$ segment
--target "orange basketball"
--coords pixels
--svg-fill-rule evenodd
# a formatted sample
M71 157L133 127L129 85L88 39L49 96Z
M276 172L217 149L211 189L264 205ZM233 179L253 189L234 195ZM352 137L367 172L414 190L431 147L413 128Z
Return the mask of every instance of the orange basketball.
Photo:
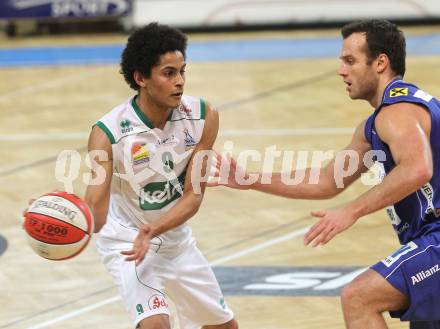
M41 196L33 202L24 215L25 219L24 226L29 244L36 253L42 257L52 260L62 260L72 258L81 252L87 245L93 233L94 227L93 215L85 202L75 195L66 192L58 191L54 191Z

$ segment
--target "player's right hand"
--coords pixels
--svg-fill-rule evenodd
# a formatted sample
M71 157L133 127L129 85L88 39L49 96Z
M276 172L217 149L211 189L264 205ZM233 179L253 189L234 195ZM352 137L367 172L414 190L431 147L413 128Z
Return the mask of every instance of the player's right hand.
M229 156L228 153L226 157L222 157L218 152L214 150L216 154L216 164L214 168L214 173L211 169L210 178L207 183L207 187L224 186L235 189L246 190L250 188L249 180L250 176L242 167L238 165L235 159Z
M144 224L139 230L139 232L133 243L132 249L130 250L121 251L121 254L127 256L125 261L135 261L136 266L141 263L149 249L150 243L152 236L152 228L148 224Z

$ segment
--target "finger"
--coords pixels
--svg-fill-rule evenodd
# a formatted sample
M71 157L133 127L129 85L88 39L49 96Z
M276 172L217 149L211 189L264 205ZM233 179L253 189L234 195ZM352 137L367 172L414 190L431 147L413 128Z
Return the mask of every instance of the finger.
M329 232L328 232L327 236L324 238L321 244L324 245L326 244L335 237L338 233L336 229L334 228Z
M121 251L120 253L123 255L133 255L135 252L135 250L131 249L133 250L129 250Z
M206 184L206 186L211 187L215 187L220 186L220 183L217 181L208 181Z
M125 260L126 261L134 261L138 259L138 252L136 252L131 255L126 257Z
M227 152L224 156L219 154L218 153L217 160L217 168L220 172L222 168L230 168L231 159L231 155L228 153Z
M133 256L129 256L131 257L127 257L126 256L125 261L129 262L134 261L136 261L137 257Z
M333 228L324 228L320 233L314 240L312 246L315 247L316 247L322 244L322 243L326 238L329 233L332 229Z
M138 253L138 257L136 261L135 262L136 265L140 264L144 259L147 252L149 248L149 245L147 245Z
M143 255L138 257L135 262L135 264L136 266L140 264L143 260L145 256L145 252Z
M218 178L220 176L220 172L221 171L217 170L217 168L210 168L215 170L210 170L209 177L210 178Z
M217 169L218 169L218 179L221 184L219 185L225 185L228 183L230 175L231 175L231 171L233 171L233 168L231 168L229 160L228 161L226 157L222 157L221 159L221 163Z
M221 155L220 154L217 150L213 149L214 153L215 151L216 156L221 158Z
M318 220L314 225L313 224L309 231L315 231L320 230L324 228L325 228L325 221L321 219L322 220Z
M226 154L226 159L225 159L229 164L231 169L236 169L237 165L236 161L235 160L231 155L229 152L227 153Z
M222 162L222 156L218 153L215 151L216 152L216 156L215 161L216 159L215 164L216 165L212 167L214 167L218 170L220 170Z
M221 163L223 159L222 155L215 150L214 151L216 155L216 159L218 163Z
M214 168L210 168L208 175L207 183L217 181L219 180L219 172Z
M324 217L325 215L325 211L313 211L309 214L311 214L311 216L316 217Z
M304 237L304 244L307 245L308 245L324 230L325 226L321 221L320 221L311 228L310 229L306 234Z
M225 157L222 155L218 153L217 153L216 157L217 163L217 167L220 171L221 166L226 162L227 163L229 161L227 156Z

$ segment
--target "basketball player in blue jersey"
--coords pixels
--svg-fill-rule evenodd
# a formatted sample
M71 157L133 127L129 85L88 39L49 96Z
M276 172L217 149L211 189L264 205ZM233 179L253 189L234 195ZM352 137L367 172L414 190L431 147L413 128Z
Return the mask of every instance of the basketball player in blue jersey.
M200 151L210 151L218 133L218 113L202 99L184 94L187 38L178 30L156 23L152 23L134 32L130 37L122 55L121 72L129 86L136 92L133 96L103 116L93 128L89 140L89 149L94 165L91 176L97 181L88 185L85 198L94 215L98 250L107 269L110 273L136 328L145 329L170 329L168 298L174 301L181 329L238 329L233 314L225 302L218 283L208 263L197 247L190 228L186 223L198 210L203 198L204 184L201 195L192 189L192 178L193 155Z
M324 245L337 235L350 227L360 218L385 207L400 242L403 246L383 260L378 262L343 289L341 297L345 323L348 329L377 329L387 328L382 313L388 310L392 316L410 322L410 328L439 328L440 312L440 101L418 87L404 81L406 48L403 34L395 25L383 20L371 20L351 23L342 28L343 42L339 74L342 78L351 99L362 99L368 101L375 110L372 115L359 124L346 150L355 151L362 160L366 153L373 150L377 153L377 161L384 171L382 182L354 200L340 207L329 210L311 212L319 220L304 237L305 245ZM288 186L281 181L281 174L273 174L271 184L262 184L260 180L249 186L239 185L235 179L236 172L241 170L243 175L247 175L231 158L231 170L226 184L219 182L210 185L224 185L239 189L250 189L297 199L321 199L333 197L344 190L337 187L335 180L336 170L334 160L321 170L319 183L314 185L308 184L309 168L305 173L306 177L300 185ZM344 188L360 177L367 169L361 160L353 176L344 178Z

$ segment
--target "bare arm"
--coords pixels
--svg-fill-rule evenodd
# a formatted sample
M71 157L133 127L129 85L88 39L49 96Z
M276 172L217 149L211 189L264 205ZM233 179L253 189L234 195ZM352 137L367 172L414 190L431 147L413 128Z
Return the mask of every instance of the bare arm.
M198 210L202 201L206 183L202 183L202 187L201 194L196 194L193 189L191 182L192 167L194 166L194 156L197 152L207 150L212 150L212 148L217 136L219 124L218 112L207 103L206 104L206 114L204 130L200 141L194 150L193 154L188 166L185 181L184 192L182 196L175 205L158 220L150 224L153 235L158 235L178 226L182 224L192 217ZM202 167L202 177L206 169L207 163L204 163Z
M343 151L349 151L356 154L359 159L358 163L352 163L355 167L352 174L348 175L343 175L348 165L348 160L342 164L334 158L324 168L309 168L290 172L291 177L298 175L305 178L297 185L283 183L283 174L279 173L273 173L269 184L262 182L262 176L258 174L259 178L253 185L240 185L236 180L236 172L243 171L237 164L234 159L231 159L231 169L225 185L220 182L211 182L208 186L213 186L224 185L232 188L241 189L251 189L275 195L298 199L324 199L332 197L339 193L360 177L361 174L367 170L362 160L366 152L370 150L370 145L366 140L364 136L364 132L365 120L356 129L351 141ZM342 184L338 187L335 177L340 177ZM254 175L257 173L242 173L246 178L250 175ZM220 171L222 163L218 163L216 168ZM318 178L315 183L313 176L317 176Z
M200 141L194 150L190 161L188 165L187 170L183 195L176 203L173 207L157 220L152 223L145 224L140 228L139 233L134 242L132 250L122 252L122 254L127 255L126 261L133 261L137 264L142 261L149 247L149 242L152 236L156 236L161 234L182 224L192 217L198 210L202 201L206 183L202 183L201 189L201 193L198 194L194 192L191 182L192 167L195 165L194 160L196 152L207 150L212 150L213 145L217 136L219 123L218 112L206 102L206 113L204 130ZM202 164L202 175L207 169L207 163Z
M431 179L433 171L433 166L431 148L429 139L430 131L430 116L428 112L420 106L409 103L398 103L383 109L376 118L375 124L378 134L381 138L389 147L396 165L394 169L386 176L381 184L375 186L350 204L357 217L363 216L393 204L401 200L418 189L425 184Z
M286 185L282 180L280 173L273 174L271 184L263 184L260 178L255 184L251 186L251 189L286 197L298 199L321 199L330 198L341 192L352 183L359 178L361 174L367 170L363 163L362 159L366 152L370 150L370 145L366 140L364 136L364 132L365 120L356 128L350 144L345 147L344 151L348 151L355 152L358 156L360 160L357 164L353 174L344 177L343 172L349 166L346 160L343 166L334 158L324 167L320 169L309 168L305 169L304 178L300 184L294 185ZM310 176L313 175L319 169L319 179L316 184L311 184ZM342 177L342 188L338 188L335 177ZM290 175L302 175L297 171L293 171Z
M87 187L85 198L86 203L88 204L95 218L95 233L99 232L103 225L105 224L108 210L109 202L111 181L113 172L112 159L112 148L107 136L98 126L94 126L90 135L88 145L88 149L92 166L91 171L91 181ZM100 184L91 184L93 181L98 182L98 179Z
M345 230L355 223L359 218L395 203L417 190L432 178L433 167L431 149L429 141L430 129L430 115L423 107L408 103L399 103L383 108L376 119L375 124L378 135L389 147L396 165L384 179L382 183L374 187L356 199L339 208L330 210L313 212L312 215L321 218L305 236L304 243L308 244L313 241L314 246L327 243L337 234Z

